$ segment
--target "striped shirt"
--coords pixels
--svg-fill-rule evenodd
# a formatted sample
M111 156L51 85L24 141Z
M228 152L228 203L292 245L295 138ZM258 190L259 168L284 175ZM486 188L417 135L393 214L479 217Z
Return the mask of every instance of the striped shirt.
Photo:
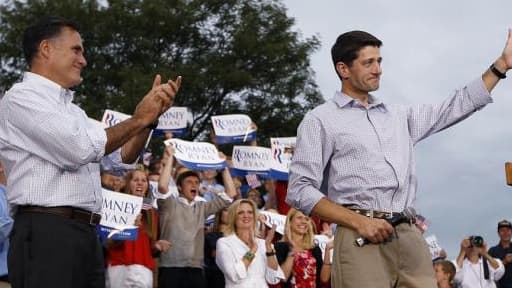
M454 95L439 105L421 105L413 107L385 104L373 96L369 96L369 104L366 108L358 101L340 92L336 93L332 99L308 112L299 126L297 134L297 144L290 169L289 185L286 202L306 213L310 214L314 206L325 196L337 203L365 209L393 212L401 211L406 207L414 207L416 194L416 176L413 148L419 141L464 119L480 108L493 101L480 78L460 89L455 91Z
M23 81L14 85L4 96L0 102L0 159L5 167L8 184L8 199L11 205L70 206L98 212L101 205L101 189L99 169L99 162L103 155L107 139L105 130L99 122L88 118L84 111L71 102L73 98L73 92L39 75L28 72L24 74Z

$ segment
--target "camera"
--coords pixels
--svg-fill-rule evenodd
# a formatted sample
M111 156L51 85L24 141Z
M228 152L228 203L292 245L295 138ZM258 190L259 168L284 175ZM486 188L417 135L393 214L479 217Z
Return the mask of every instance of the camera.
M471 236L470 235L469 240L472 246L477 247L482 247L484 243L484 240L482 236Z

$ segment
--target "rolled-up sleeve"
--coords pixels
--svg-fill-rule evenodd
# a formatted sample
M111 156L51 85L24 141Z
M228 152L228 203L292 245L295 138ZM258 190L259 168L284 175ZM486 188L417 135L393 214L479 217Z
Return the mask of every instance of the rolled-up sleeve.
M247 270L241 258L238 260L230 246L227 242L227 238L221 238L217 241L216 254L216 262L221 271L223 272L225 277L231 281L236 283L246 278L247 276Z
M333 148L333 141L327 139L327 134L320 120L310 113L308 113L300 124L298 129L296 146L290 167L288 192L286 198L286 202L290 205L309 215L314 207L325 195L319 190L323 180L323 172L332 154Z
M477 78L460 89L456 90L453 95L444 101L437 105L419 105L415 107L410 107L408 113L408 119L409 131L413 141L415 143L431 135L449 127L465 119L488 104L492 102L490 94L485 87L481 78Z
M284 273L280 267L279 265L277 270L274 270L270 268L267 266L265 273L265 278L268 283L274 285L279 283L280 281L285 279Z
M499 265L497 269L492 269L493 271L493 278L491 278L495 281L497 281L501 279L505 273L505 268L501 260L496 258L495 259Z

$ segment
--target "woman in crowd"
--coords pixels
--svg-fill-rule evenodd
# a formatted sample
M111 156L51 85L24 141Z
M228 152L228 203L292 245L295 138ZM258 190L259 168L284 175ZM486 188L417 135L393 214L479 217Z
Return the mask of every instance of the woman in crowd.
M268 231L265 240L256 238L257 228L257 209L255 204L251 201L247 199L241 199L236 201L230 206L228 215L229 221L227 232L228 236L219 239L217 243L216 262L219 267L224 274L225 278L226 287L268 287L267 282L271 284L278 284L284 277L283 272L278 264L271 241L275 232L275 227Z
M216 247L218 239L225 236L228 229L228 208L226 207L215 214L213 226L211 231L205 235L205 269L206 279L208 284L208 288L221 288L225 287L224 275L217 265L215 261L216 255Z
M165 251L170 248L171 244L167 241L163 240L156 241L150 230L148 223L147 217L138 217L136 225L138 226L138 236L136 240L114 241L107 241L107 248L108 266L107 270L110 287L114 288L119 287L128 287L153 288L153 272L155 265L153 258L153 253L160 251ZM135 170L129 172L126 176L126 182L125 193L136 196L143 197L147 195L149 188L148 181L145 172L139 170ZM156 215L153 213L142 212L147 215Z
M287 215L285 226L285 234L282 242L277 242L275 246L278 261L285 276L282 287L304 288L317 287L322 287L322 284L328 282L330 278L331 266L330 251L332 248L332 242L328 243L325 249L325 256L322 260L322 252L320 247L314 244L314 231L311 219L298 210L291 208Z
M491 257L488 253L487 245L480 236L479 238L474 237L465 239L461 242L460 251L456 261L456 269L455 280L459 283L461 288L495 288L495 281L497 281L504 275L505 269L501 261L498 259Z
M434 265L435 276L437 283L438 288L454 288L453 282L456 271L456 269L454 265L451 261L445 260L439 260L434 262L433 267Z

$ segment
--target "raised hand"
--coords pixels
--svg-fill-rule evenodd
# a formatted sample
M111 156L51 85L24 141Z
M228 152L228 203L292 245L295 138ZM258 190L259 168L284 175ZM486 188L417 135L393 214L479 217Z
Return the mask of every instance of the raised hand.
M506 42L506 44L501 56L505 63L506 63L507 69L512 69L512 28L509 28L508 34L508 38Z
M151 89L138 104L132 117L142 120L145 125L148 125L156 121L160 115L169 109L172 105L181 85L181 75L175 81L169 80L166 84L161 84L161 75L156 75Z

